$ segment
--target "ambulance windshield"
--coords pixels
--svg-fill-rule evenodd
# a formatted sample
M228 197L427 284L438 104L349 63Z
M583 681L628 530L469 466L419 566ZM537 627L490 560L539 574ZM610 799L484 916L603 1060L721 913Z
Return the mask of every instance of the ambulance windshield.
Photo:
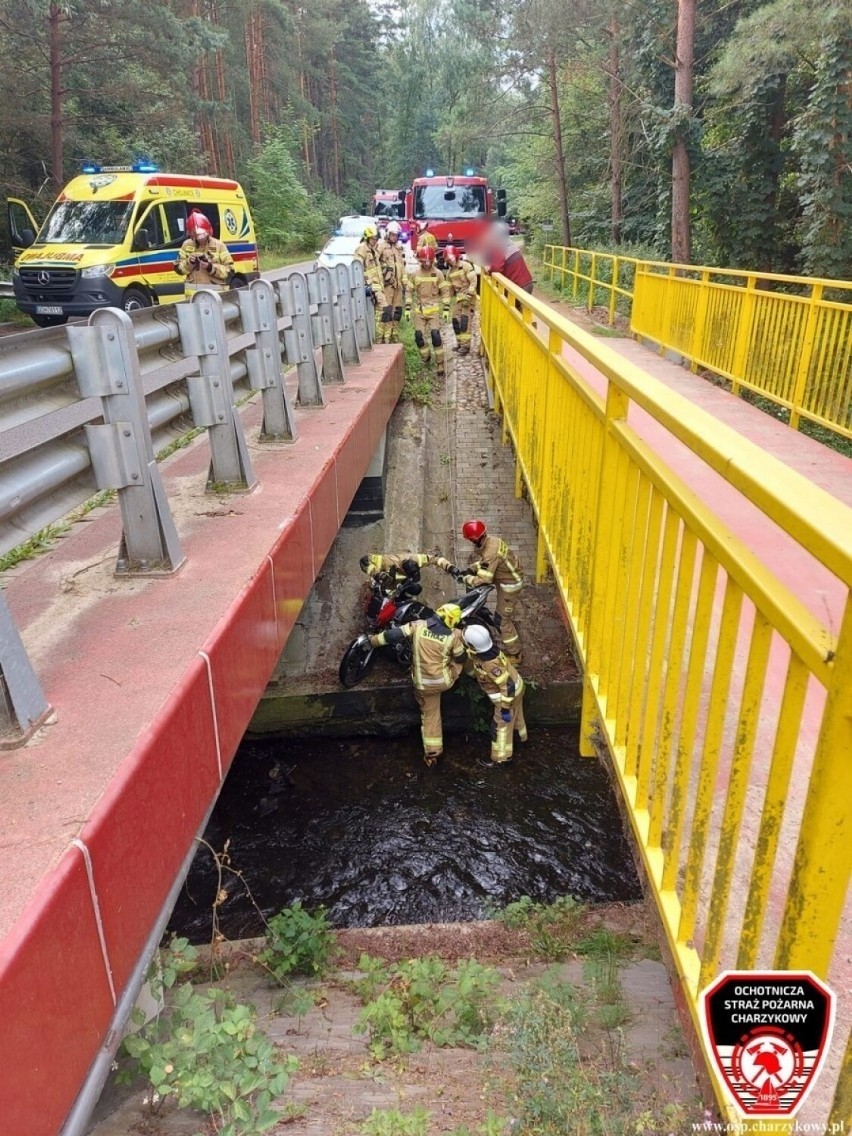
M133 206L133 201L82 201L65 200L56 203L39 233L37 243L113 245L122 243Z

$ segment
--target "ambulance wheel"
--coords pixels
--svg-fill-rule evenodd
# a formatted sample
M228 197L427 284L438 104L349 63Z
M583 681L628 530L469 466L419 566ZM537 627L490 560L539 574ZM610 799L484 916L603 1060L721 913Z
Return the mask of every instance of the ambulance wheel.
M248 286L248 282L244 276L237 274L232 276L229 282L229 287L233 289L244 288Z
M55 316L33 315L31 318L38 327L45 328L63 325L68 322L68 316Z
M129 287L125 292L122 301L122 308L126 313L130 313L153 306L149 294L141 289L134 287Z

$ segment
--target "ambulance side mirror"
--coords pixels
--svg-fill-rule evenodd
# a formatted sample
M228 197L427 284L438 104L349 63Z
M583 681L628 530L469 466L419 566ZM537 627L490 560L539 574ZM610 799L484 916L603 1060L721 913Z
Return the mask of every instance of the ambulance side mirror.
M20 241L21 247L26 248L30 247L35 242L35 234L31 229L25 228L18 234Z

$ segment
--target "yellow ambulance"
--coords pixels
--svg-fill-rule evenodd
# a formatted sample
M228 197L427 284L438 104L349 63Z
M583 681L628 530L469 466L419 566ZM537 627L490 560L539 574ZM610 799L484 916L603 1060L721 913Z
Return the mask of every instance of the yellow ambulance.
M69 317L85 316L100 307L113 306L129 311L183 299L186 281L174 271L179 249L186 237L186 218L193 209L202 212L211 222L214 236L225 242L235 262L230 287L243 286L259 275L257 243L245 192L236 181L203 176L162 173L151 163L139 162L131 166L101 166L89 163L61 192L40 230L26 204L17 198L8 200L8 219L11 242L17 255L12 274L16 304L41 327L65 323Z

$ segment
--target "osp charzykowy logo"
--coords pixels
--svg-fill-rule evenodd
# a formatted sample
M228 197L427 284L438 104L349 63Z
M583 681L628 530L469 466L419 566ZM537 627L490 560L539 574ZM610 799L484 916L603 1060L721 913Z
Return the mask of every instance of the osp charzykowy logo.
M833 992L809 971L725 972L702 995L702 1023L706 1043L739 1112L745 1117L789 1117L795 1113L816 1081L830 1044L834 1021L835 1001Z

